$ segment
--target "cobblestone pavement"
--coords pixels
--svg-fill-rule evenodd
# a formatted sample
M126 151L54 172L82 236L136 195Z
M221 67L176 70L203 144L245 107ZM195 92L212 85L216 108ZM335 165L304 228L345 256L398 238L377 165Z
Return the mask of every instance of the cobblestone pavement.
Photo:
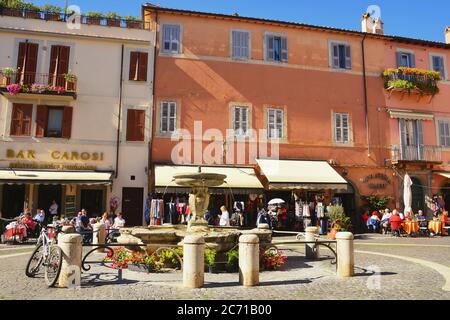
M123 280L118 281L116 270L94 265L90 271L82 274L82 289L46 289L43 276L31 280L25 276L24 270L30 248L0 246L0 299L181 299L231 299L235 300L244 299L405 299L450 299L450 292L441 290L445 283L445 277L433 269L420 263L414 263L390 257L362 253L358 251L367 251L421 259L450 267L450 237L429 239L395 239L389 236L369 235L355 240L355 251L356 276L348 279L338 279L335 274L335 267L330 262L330 253L326 248L321 249L322 260L316 261L307 261L304 257L304 246L292 246L283 248L289 257L283 271L260 273L260 286L252 288L244 288L238 285L238 274L205 274L205 288L194 290L182 288L182 272L172 272L160 274L147 274L123 270Z

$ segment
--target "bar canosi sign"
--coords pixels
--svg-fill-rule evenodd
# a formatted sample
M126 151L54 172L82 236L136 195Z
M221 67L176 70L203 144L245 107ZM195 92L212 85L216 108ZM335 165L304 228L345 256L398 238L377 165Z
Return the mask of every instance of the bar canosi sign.
M61 161L94 162L100 162L104 161L104 152L87 152L71 151L49 150L48 153L49 159L56 161ZM10 160L20 160L37 161L39 160L36 150L20 150L6 149L6 158Z

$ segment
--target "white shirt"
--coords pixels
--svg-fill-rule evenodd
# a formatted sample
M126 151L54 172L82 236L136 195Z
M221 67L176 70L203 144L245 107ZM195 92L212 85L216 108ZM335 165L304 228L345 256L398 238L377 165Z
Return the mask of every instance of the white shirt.
M117 216L114 220L114 223L113 228L123 228L125 225L125 220L123 218L121 219L118 217Z
M49 209L50 214L55 215L56 215L58 210L58 206L55 202L55 204L52 204Z
M222 226L230 226L230 219L228 211L222 212L222 216L221 214L219 225Z

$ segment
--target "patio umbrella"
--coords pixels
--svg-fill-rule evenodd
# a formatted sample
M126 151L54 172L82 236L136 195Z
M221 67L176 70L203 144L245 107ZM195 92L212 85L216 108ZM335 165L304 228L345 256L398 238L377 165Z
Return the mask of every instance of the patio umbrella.
M411 187L413 184L413 183L409 175L407 173L404 178L404 192L403 197L405 208L405 214L408 212L412 211L412 206L411 208L412 202L412 194Z
M270 205L284 204L285 202L284 200L277 198L275 199L273 199L267 203Z

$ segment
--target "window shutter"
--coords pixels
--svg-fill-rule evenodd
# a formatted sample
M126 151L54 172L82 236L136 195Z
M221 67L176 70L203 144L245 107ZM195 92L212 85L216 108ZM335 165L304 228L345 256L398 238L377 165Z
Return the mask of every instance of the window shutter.
M148 53L146 52L140 52L139 54L139 58L138 62L139 66L138 71L138 80L141 81L147 81L148 61Z
M127 123L126 140L129 141L136 141L136 127L137 123L136 121L135 112L136 110L129 109L128 111L127 109Z
M410 54L411 64L411 68L416 68L416 63L415 54Z
M282 62L288 62L288 42L286 37L281 37L281 58Z
M175 102L171 102L170 104L169 102L169 123L168 127L170 132L175 132L176 128L176 104Z
M342 138L341 115L337 113L334 114L335 130L335 142L341 142Z
M170 50L173 53L179 53L180 32L180 26L176 25L172 25L170 29L171 29Z
M57 72L58 76L57 81L57 85L60 86L65 87L65 79L63 75L68 73L69 71L70 48L71 47L65 46L60 46L60 51L58 65L58 70Z
M130 52L130 64L129 75L129 79L130 81L134 81L137 80L137 73L138 57L139 53L137 52Z
M335 68L339 68L339 46L337 44L333 43L331 44L332 56L332 67Z
M24 68L25 66L26 50L27 52L26 46L27 48L27 43L25 42L21 42L19 43L18 58L17 65L17 69L19 69L21 73L25 72Z
M62 125L62 138L70 139L71 137L72 123L73 111L73 107L66 106L64 109Z
M342 142L344 143L348 143L349 141L349 119L348 114L343 114L341 115L342 129Z
M27 54L26 59L26 63L25 67L26 75L23 82L30 85L34 83L36 78L37 63L38 53L38 44L34 43L28 43Z
M397 68L401 67L402 65L402 52L396 52Z
M31 136L31 124L33 105L25 104L13 104L13 107L11 121L10 135L15 136Z
M161 132L168 132L168 120L169 104L166 102L162 102L161 105L161 113L160 118L161 116L160 123L160 128Z
M266 36L267 54L267 60L272 61L274 60L274 38L272 35L268 35Z
M49 73L49 83L51 86L54 82L56 84L57 67L58 55L59 47L57 46L51 46L50 62Z
M268 137L271 138L273 137L274 132L273 132L275 129L275 117L274 110L272 109L268 109L267 112L267 123Z
M143 110L137 110L137 127L138 129L136 139L138 141L144 141L145 139L145 111Z
M241 126L242 134L247 134L248 130L248 108L246 107L240 108L241 110Z
M169 52L170 50L170 29L168 25L163 25L163 52Z
M22 128L20 127L22 126L21 119L21 114L20 106L15 104L13 106L13 110L11 120L10 135L13 136L17 136L21 135Z
M346 69L351 69L352 67L351 49L351 46L347 45L345 47L345 65Z
M39 105L37 106L36 125L37 123L36 130L36 137L44 137L47 126L48 116L48 107L44 105Z
M239 134L240 124L240 112L239 107L235 107L234 110L234 117L233 121L234 125L235 134Z
M277 110L277 126L276 130L277 134L276 138L283 138L284 120L284 111L282 110Z

